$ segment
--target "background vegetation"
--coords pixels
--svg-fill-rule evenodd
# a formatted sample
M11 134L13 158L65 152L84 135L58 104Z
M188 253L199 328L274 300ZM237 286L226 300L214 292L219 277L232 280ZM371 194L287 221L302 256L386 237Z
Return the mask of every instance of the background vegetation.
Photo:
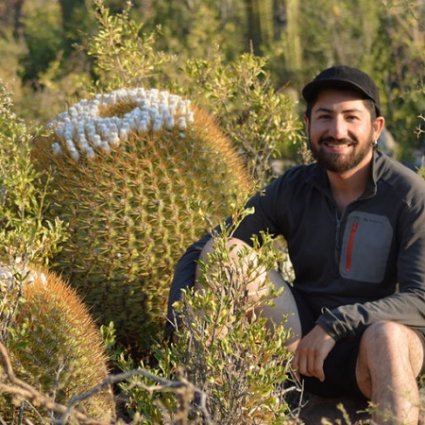
M106 23L97 17L93 2L88 0L57 1L53 0L3 0L0 5L0 49L1 55L0 78L6 81L12 93L20 115L43 123L64 108L65 104L81 97L88 89L117 87L124 71L137 77L127 83L175 87L187 93L197 91L201 98L197 100L217 113L223 112L223 103L229 100L226 96L240 96L240 101L244 100L246 88L236 86L239 93L220 93L209 79L243 79L235 73L241 54L253 53L262 70L254 70L245 64L246 72L260 72L262 84L266 80L279 92L289 92L297 99L300 88L321 69L337 62L360 67L371 73L380 86L389 129L398 143L397 157L413 166L423 152L424 135L415 136L419 116L425 107L422 87L425 50L425 2L421 0L338 1L334 0L302 1L298 0L189 0L167 1L133 0L128 14L135 22L120 33L109 34L109 47L116 46L111 52L103 51L103 57L92 58L99 46L90 41ZM292 140L288 133L283 141L261 128L262 133L274 141L273 157L294 158L295 149L290 149ZM110 63L111 69L105 69L104 60L119 59L119 50L134 50L129 63ZM106 0L105 4L113 16L125 9L126 1ZM128 37L137 33L141 39L132 47ZM235 109L239 119L245 117L241 110ZM304 106L300 102L297 112L302 112ZM227 81L215 81L222 87ZM242 103L234 101L234 105L243 107Z
M254 185L262 186L284 167L296 162L309 160L302 125L303 104L298 95L304 83L325 67L338 63L360 67L370 73L380 86L388 130L397 142L391 153L414 169L420 166L425 150L425 0L207 0L135 0L126 3L120 0L0 0L0 263L14 271L14 279L0 285L4 296L0 308L0 343L21 347L20 335L13 334L21 306L25 304L22 294L23 276L16 272L34 263L52 267L68 236L66 221L62 222L46 214L51 191L50 176L34 169L30 156L33 137L46 132L44 126L59 113L81 99L118 88L141 86L168 90L188 98L212 115L243 160ZM284 329L275 329L276 338L265 344L264 324L259 317L247 322L245 300L237 298L237 282L231 279L227 286L235 288L228 299L221 293L190 294L180 307L185 324L177 345L152 347L150 357L132 358L117 344L113 322L101 329L109 350L112 367L123 374L105 384L116 383L118 414L122 422L141 423L228 423L284 423L297 415L288 399L289 389L294 389L288 368L289 355L279 342L286 337ZM43 388L46 397L18 382L7 366L1 349L3 392L16 396L4 382L10 382L21 389L15 402L22 407L22 399L44 408L49 418L62 416L62 423L66 423L68 399L61 405L55 402L55 391ZM210 341L221 321L231 324L232 331L224 338ZM263 265L285 261L271 248L260 257ZM227 254L222 244L212 261L219 266ZM222 281L228 272L222 270L210 278L209 286ZM83 414L71 417L76 422L90 423ZM39 424L50 420L39 416ZM277 160L282 167L276 171Z

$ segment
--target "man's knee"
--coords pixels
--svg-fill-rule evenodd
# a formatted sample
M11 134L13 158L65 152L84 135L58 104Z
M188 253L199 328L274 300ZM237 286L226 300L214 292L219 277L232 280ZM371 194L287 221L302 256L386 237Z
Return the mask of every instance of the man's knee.
M227 267L238 269L238 273L232 273L232 275L243 279L242 285L248 296L249 303L253 305L253 310L267 319L271 330L275 324L281 324L284 319L288 328L292 330L293 334L292 340L298 340L301 335L301 325L295 300L287 283L277 271L273 270L268 271L262 266L258 264L257 252L243 241L232 237L226 244L226 249L229 251ZM208 256L214 249L214 244L212 239L205 246L201 255L201 260L205 262L208 261ZM273 301L273 305L270 305L270 291L272 287L280 293ZM194 285L196 289L200 287L199 282ZM198 266L197 279L198 280L200 271Z
M369 367L375 363L384 363L398 365L410 363L412 367L412 371L417 375L422 367L423 351L423 344L418 334L408 327L402 324L390 321L380 321L367 327L361 339L359 355L359 359L367 363Z
M358 383L363 393L368 396L370 395L369 389L371 377L378 371L385 371L385 373L394 373L398 368L405 369L410 367L414 376L417 376L421 370L424 354L422 341L416 332L404 325L390 321L380 321L367 327L361 339L356 372Z
M356 377L358 385L361 391L367 398L371 399L372 395L372 377L379 366L383 366L388 370L388 355L393 351L390 347L397 338L397 334L400 330L396 323L387 321L382 321L373 324L367 327L362 336L360 344L356 368Z
M258 264L258 259L256 251L243 241L235 238L230 238L226 243L225 247L228 252L228 260L219 265L235 272L229 274L235 279L241 279L240 283L244 288L251 300L257 300L262 296L267 293L265 282L267 276L266 269ZM214 250L214 242L212 238L204 247L201 253L200 259L204 262L209 262L208 257ZM200 288L199 279L201 271L198 265L196 276L195 288Z
M402 324L391 321L379 321L367 327L361 339L360 350L365 351L370 354L377 354L385 356L395 353L408 355L410 351L420 351L423 356L423 344L417 332Z
M370 352L380 351L387 352L390 350L399 346L400 337L402 339L406 337L406 327L395 322L389 321L381 321L372 324L366 328L361 339L361 349L363 348Z

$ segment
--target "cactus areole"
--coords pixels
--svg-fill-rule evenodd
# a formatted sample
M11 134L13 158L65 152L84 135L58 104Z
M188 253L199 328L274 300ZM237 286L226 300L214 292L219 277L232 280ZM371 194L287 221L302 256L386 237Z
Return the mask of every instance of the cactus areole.
M250 180L242 163L231 144L211 117L182 98L164 91L137 88L98 95L92 100L82 100L57 117L49 123L50 135L35 141L33 155L38 166L51 170L53 178L50 214L59 217L69 225L70 236L56 260L60 272L66 275L92 309L94 315L103 323L114 322L120 342L139 353L146 353L152 341L161 337L164 323L166 300L175 263L189 245L229 213L234 202L247 196L251 188Z

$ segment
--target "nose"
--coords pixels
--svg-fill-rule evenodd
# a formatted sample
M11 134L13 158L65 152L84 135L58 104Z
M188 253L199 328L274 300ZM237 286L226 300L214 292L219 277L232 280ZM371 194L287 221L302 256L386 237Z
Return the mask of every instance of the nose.
M343 139L348 137L348 128L347 123L344 118L344 117L337 115L332 118L329 124L329 135L338 140Z

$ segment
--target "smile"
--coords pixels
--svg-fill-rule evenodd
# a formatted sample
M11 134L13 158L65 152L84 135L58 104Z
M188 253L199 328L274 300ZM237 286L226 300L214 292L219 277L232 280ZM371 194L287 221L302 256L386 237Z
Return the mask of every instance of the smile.
M331 151L337 153L343 153L348 150L355 146L355 142L348 142L344 143L331 141L325 141L320 144L326 147L326 150Z

